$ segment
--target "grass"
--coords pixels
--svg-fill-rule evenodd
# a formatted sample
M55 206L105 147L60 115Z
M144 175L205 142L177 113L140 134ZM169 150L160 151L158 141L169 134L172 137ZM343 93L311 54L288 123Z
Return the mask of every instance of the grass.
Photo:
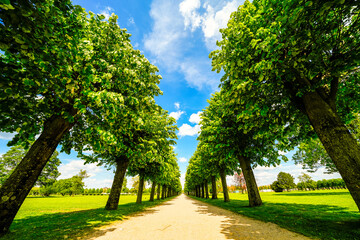
M136 196L132 195L122 195L120 199L118 210L108 211L104 209L108 196L84 196L64 197L60 196L42 197L28 197L20 209L10 229L10 233L4 236L2 239L20 239L24 240L29 239L81 239L85 236L95 232L97 228L125 218L129 215L143 210L149 207L157 205L170 199L162 200L156 200L153 202L149 202L149 195L143 195L143 204L135 204Z
M271 222L292 231L297 232L309 237L324 239L352 239L350 240L360 239L360 214L352 198L347 190L318 190L320 191L302 192L297 191L295 192L273 193L275 192L261 193L261 197L263 201L263 206L252 208L248 207L248 201L247 194L235 193L230 194L231 201L227 203L223 202L222 194L218 194L219 199L215 200L195 198L197 199L222 208L253 218L266 222Z

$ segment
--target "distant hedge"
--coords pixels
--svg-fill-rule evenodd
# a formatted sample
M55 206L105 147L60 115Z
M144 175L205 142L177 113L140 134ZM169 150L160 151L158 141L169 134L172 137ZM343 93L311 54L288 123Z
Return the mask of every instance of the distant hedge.
M336 179L331 179L327 180L325 179L317 181L311 180L307 182L301 182L297 184L298 191L299 190L312 190L319 189L317 190L326 189L345 189L346 187L345 182L340 178Z

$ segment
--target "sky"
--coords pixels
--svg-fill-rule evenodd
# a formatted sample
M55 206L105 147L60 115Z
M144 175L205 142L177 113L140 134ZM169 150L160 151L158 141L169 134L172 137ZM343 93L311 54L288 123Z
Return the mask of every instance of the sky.
M212 71L211 60L208 56L210 52L217 49L216 41L221 40L219 29L225 28L231 13L237 9L245 1L239 0L120 0L115 1L105 0L73 0L73 4L81 6L87 10L97 14L104 14L107 19L113 13L118 16L118 23L121 28L126 28L131 35L131 42L135 49L139 49L150 62L159 68L159 73L163 78L159 86L163 92L162 96L156 97L156 102L177 120L179 130L177 134L178 138L175 148L182 176L180 180L184 183L186 169L189 160L196 149L198 132L200 128L199 124L201 111L208 105L207 101L217 89L222 75ZM111 187L114 173L94 164L83 165L84 161L77 158L75 151L69 155L60 152L59 157L62 163L59 167L61 174L59 179L68 178L78 173L80 169L84 169L89 173L90 177L84 180L87 188ZM267 185L276 180L277 174L281 171L292 174L297 183L297 177L306 170L290 161L274 168L257 167L254 171L258 186ZM13 135L6 133L0 133L0 154L4 154L9 149L6 145ZM340 174L323 174L324 169L319 169L316 173L308 174L315 180L335 178L339 178ZM228 176L228 185L232 185L232 177ZM290 152L285 154L290 158L294 152ZM128 188L132 183L131 178L128 179Z

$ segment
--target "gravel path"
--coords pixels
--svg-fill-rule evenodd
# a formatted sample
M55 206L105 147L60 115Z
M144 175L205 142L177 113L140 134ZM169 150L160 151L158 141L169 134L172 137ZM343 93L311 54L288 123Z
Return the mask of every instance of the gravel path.
M190 198L184 195L180 195L174 199L163 204L147 210L139 214L131 216L128 220L122 221L103 228L96 232L90 239L105 240L115 239L130 240L163 240L161 239L172 240L178 239L185 240L189 240L193 239L198 240L204 239L209 240L234 239L235 240L239 239L243 240L248 239L272 239L276 240L287 239L310 239L299 234L291 232L272 223L266 223L248 218L231 212Z

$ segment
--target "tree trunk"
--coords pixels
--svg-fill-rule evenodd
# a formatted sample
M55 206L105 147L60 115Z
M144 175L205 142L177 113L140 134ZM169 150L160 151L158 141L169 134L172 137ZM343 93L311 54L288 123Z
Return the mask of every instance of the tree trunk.
M169 186L168 189L167 194L168 192L167 197L171 197L171 188Z
M139 204L143 203L142 202L142 197L144 185L144 176L140 175L139 176L139 186L137 195L137 199L136 203Z
M224 169L220 169L220 175L223 189L224 201L224 202L228 202L230 201L229 197L228 188L227 190L226 175Z
M129 163L129 159L125 156L121 156L116 159L116 169L111 189L110 194L105 207L106 210L117 210L121 192L122 189L126 171Z
M196 197L200 197L199 189L199 185L196 185Z
M31 189L34 185L46 164L55 150L62 137L70 130L74 123L70 123L66 120L59 116L52 116L44 125L44 129L40 136L33 144L25 156L2 186L0 190L0 235L4 234L8 231L11 224L18 211Z
M166 185L162 185L162 194L161 199L165 199Z
M161 188L160 182L158 185L157 192L157 200L160 200Z
M205 198L205 187L203 182L201 185L201 197L204 198Z
M239 156L239 160L240 164L245 180L247 188L248 195L249 201L249 206L252 207L258 206L262 205L262 201L259 192L255 178L253 171L251 167L250 160L243 156Z
M150 200L148 201L154 201L154 198L156 185L155 181L153 181L150 195Z
M208 182L206 179L205 184L205 189L206 199L210 198L209 197L208 186Z
M212 192L212 199L216 199L218 198L217 195L216 178L215 176L211 176Z
M303 99L305 110L310 122L320 139L324 147L337 168L345 183L359 210L360 210L360 146L336 113L320 96L317 92L312 92L304 95Z

